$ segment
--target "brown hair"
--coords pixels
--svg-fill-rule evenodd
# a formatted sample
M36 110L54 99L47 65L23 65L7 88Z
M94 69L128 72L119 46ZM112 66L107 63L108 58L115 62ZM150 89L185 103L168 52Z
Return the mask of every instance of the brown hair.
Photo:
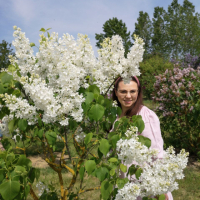
M125 115L129 117L130 117L137 114L139 112L143 105L143 99L141 83L138 84L139 81L136 76L135 78L133 75L132 80L132 81L136 82L138 86L138 96L136 102L126 111ZM112 97L113 101L116 100L119 107L121 108L121 105L115 93L115 89L117 92L119 82L123 81L124 80L120 77L117 79L116 79L114 87L112 94Z

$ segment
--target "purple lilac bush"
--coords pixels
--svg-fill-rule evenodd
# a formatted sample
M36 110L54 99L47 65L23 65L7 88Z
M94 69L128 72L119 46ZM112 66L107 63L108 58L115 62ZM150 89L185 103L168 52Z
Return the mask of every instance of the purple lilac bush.
M182 68L176 65L173 70L166 70L164 74L160 74L159 76L156 76L156 81L154 85L154 90L153 97L154 101L158 102L159 104L156 111L160 118L162 132L166 142L166 145L173 145L178 148L184 148L195 154L200 150L200 86L200 66L196 70L190 67L186 68Z
M171 59L171 63L176 64L174 65L178 65L183 68L192 67L190 68L194 68L196 69L199 65L200 67L200 55L198 56L193 56L190 54L186 54L183 59L184 60L179 61L181 60Z

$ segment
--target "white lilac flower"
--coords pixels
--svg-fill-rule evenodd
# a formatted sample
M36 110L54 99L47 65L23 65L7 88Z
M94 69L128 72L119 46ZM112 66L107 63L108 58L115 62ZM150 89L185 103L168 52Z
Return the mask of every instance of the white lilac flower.
M75 139L78 143L82 143L83 142L86 135L82 130L82 129L80 126L76 131Z
M42 182L40 180L36 185L37 190L38 188L38 196L41 196L46 189L46 192L50 192L49 191L48 187Z
M139 197L140 192L140 188L137 184L133 183L128 183L121 189L119 189L117 194L115 200L133 200L137 199L138 195Z
M147 162L151 162L154 157L158 154L158 151L156 149L152 149L147 147L137 140L139 140L138 134L136 132L138 131L137 127L131 127L130 129L126 131L125 135L126 135L128 139L121 139L117 142L117 146L116 151L117 149L118 158L124 162L126 164L130 164L134 161L138 163L138 165L144 166L143 165Z

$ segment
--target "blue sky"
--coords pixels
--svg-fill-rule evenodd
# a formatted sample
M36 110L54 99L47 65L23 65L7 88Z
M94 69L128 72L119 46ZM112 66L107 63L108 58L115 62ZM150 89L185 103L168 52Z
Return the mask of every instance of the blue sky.
M68 33L76 38L78 33L88 34L96 56L97 49L95 46L96 42L95 37L95 33L102 33L102 27L105 22L106 21L111 18L116 17L126 23L129 31L134 32L135 23L139 15L139 11L147 12L150 16L151 19L154 11L154 7L158 6L163 7L167 10L167 7L171 4L172 0L0 0L0 41L5 40L10 43L13 41L13 26L15 25L21 28L23 32L25 32L30 41L38 44L39 37L40 31L39 33L40 28L52 28L49 32L58 32L60 37L61 37L63 33ZM195 11L200 13L200 0L190 0L195 6ZM183 0L177 1L182 5Z

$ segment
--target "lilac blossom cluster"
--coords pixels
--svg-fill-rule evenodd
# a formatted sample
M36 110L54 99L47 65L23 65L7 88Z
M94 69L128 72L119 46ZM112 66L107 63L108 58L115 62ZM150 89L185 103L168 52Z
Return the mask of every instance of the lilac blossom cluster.
M21 29L15 26L13 35L15 39L12 43L16 50L15 56L9 56L11 64L16 70L8 71L23 87L23 97L12 97L16 100L1 106L1 110L5 105L11 112L10 116L6 116L1 120L7 124L14 116L27 119L29 124L36 123L40 110L43 114L40 117L44 123L58 123L62 126L68 126L70 117L79 123L83 118L83 113L82 104L85 99L79 92L79 88L88 88L90 84L95 84L100 88L101 93L105 93L116 78L121 76L128 81L131 76L139 75L139 62L143 60L144 45L143 40L135 35L135 42L126 59L124 56L124 49L122 40L120 36L114 36L110 39L108 38L103 41L102 48L98 51L99 55L98 60L95 56L89 39L86 35L78 34L78 39L76 40L70 34L64 34L60 39L57 33L54 32L45 37L45 33L40 34L40 41L39 51L34 55L32 47L34 44L29 42L29 40L21 30ZM2 97L7 103L10 97L8 96ZM22 101L24 102L24 108L21 107ZM31 107L29 103L31 99ZM33 110L29 112L30 108Z
M171 59L171 61L172 63L181 67L185 68L189 67L196 68L199 66L200 66L199 59L200 54L199 56L193 56L190 54L186 54L183 59L182 61L179 61L175 59Z
M194 98L199 99L200 95L200 87L199 89L200 81L200 67L196 70L190 67L188 68L184 68L182 69L178 67L176 67L172 70L166 70L165 73L158 76L156 76L156 81L154 85L155 90L153 99L159 103L157 110L163 113L163 116L174 116L176 113L173 112L178 112L179 115L183 112L191 112L194 108L194 102L195 104ZM172 103L175 103L177 107L181 107L181 110L177 111L173 110L171 108Z
M137 199L138 196L145 197L155 196L160 195L166 193L170 191L171 192L178 189L178 183L175 181L178 179L184 179L183 169L187 166L189 152L188 154L183 148L180 153L176 155L173 146L169 147L165 152L164 150L164 155L162 159L156 159L159 151L147 147L141 143L140 144L139 140L136 127L132 127L124 134L128 137L125 139L120 139L117 143L117 150L118 158L122 160L124 164L130 165L135 161L142 171L141 175L139 180L133 177L131 177L129 182L121 189L118 190L118 194L116 196L116 200L127 199Z

